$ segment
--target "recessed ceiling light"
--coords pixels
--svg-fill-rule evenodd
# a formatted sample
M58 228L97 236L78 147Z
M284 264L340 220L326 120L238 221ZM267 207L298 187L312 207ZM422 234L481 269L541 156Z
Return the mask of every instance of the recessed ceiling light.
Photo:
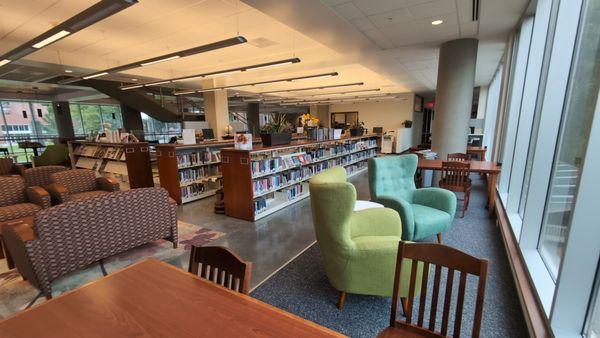
M132 78L131 81L136 82L139 80L136 78Z
M73 71L68 69L66 69L65 72L68 73L73 73Z
M443 20L435 20L430 23L435 26L440 25L443 23Z

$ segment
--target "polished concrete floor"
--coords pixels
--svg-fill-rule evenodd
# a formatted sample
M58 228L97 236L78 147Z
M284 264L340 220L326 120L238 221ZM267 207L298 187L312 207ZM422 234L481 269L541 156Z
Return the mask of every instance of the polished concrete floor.
M253 262L251 289L255 288L313 244L315 240L310 205L310 198L305 199L283 209L256 222L251 222L213 213L213 209L215 198L211 197L184 205L179 207L178 218L183 221L226 233L226 235L210 243L210 245L221 245L230 248L244 259ZM349 179L357 188L358 199L369 200L367 173L366 172ZM182 257L177 261L172 263L186 269L189 257Z

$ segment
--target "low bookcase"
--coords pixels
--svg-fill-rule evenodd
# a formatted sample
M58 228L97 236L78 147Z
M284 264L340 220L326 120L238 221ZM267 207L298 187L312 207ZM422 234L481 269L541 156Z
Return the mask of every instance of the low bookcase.
M351 177L367 170L367 159L377 156L377 135L364 135L336 140L314 141L294 141L291 145L271 147L254 146L253 150L240 150L232 148L221 149L223 186L225 205L225 211L228 216L254 221L271 214L309 196L308 181L312 176L324 170L337 166L343 166Z

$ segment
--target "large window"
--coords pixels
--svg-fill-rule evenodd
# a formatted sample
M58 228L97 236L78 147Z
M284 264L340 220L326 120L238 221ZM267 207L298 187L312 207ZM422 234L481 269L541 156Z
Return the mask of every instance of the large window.
M163 122L155 119L151 117L144 113L141 113L143 125L144 129L145 139L149 141L153 140L157 140L162 143L168 143L171 137L181 136L181 123L177 122Z
M598 268L600 253L600 230L597 219L600 161L591 150L600 148L600 105L598 101L600 84L600 1L588 0L538 0L534 16L524 18L513 39L512 52L504 57L504 75L499 71L490 84L488 104L493 107L496 100L500 103L498 131L486 138L487 143L501 150L502 176L497 188L529 274L556 336L579 336L598 337L600 330L600 302L598 294ZM502 76L501 90L494 89ZM492 126L486 121L486 131L493 130Z
M123 127L123 124L120 106L116 105L81 104L77 103L71 103L70 107L74 130L76 135L86 135L95 132L101 132L106 129L111 130L116 130Z

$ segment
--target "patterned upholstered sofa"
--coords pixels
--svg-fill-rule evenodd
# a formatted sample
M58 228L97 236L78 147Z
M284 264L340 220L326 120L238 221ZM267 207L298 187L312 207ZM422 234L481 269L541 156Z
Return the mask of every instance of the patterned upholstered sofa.
M53 204L59 204L68 201L73 201L93 197L110 192L119 191L119 183L115 179L108 177L101 177L97 178L94 171L86 169L74 169L55 173L49 175L52 183L46 188L51 195Z
M25 169L21 171L21 175L22 175L25 181L26 187L37 186L44 188L48 186L52 183L51 179L51 175L54 173L64 171L68 169L66 167L58 165L47 165L49 166L44 166Z
M169 198L167 191L162 188L142 188L126 191L122 191L69 202L43 210L37 214L33 225L23 224L5 229L4 234L6 244L20 273L30 282L44 293L47 298L51 298L51 283L60 277L106 258L146 243L162 239L170 240L176 249L178 238L176 208L175 202Z

